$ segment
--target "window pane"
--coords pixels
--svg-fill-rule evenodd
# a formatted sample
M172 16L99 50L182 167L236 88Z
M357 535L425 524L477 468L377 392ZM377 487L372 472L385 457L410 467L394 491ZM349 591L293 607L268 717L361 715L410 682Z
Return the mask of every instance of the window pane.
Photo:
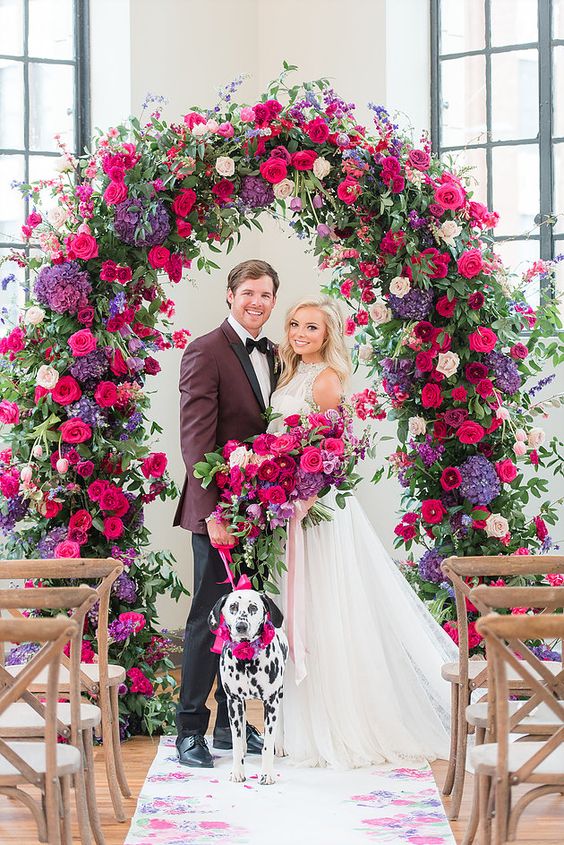
M486 153L485 149L467 149L453 154L455 172L461 173L465 178L469 180L467 189L469 193L472 193L472 200L481 202L487 206L487 176ZM449 152L444 152L441 157L445 161L449 161Z
M23 64L19 62L12 62L5 60L0 60L0 148L22 149L24 144L24 119Z
M557 137L564 137L564 102L561 101L564 97L564 47L553 47L553 95L552 99L553 105L553 118L554 122L553 135Z
M442 131L441 146L445 147L461 145L466 143L483 141L486 129L485 58L481 56L441 61L441 127Z
M564 143L559 143L554 145L554 204L553 211L558 217L557 221L553 229L554 234L564 234Z
M19 0L0 0L0 53L12 55L23 55L23 3Z
M72 0L29 0L29 42L28 51L30 56L35 57L70 59L74 58L74 39L73 4Z
M53 135L58 133L71 150L75 148L74 131L74 70L73 66L31 63L29 68L30 90L30 148L37 150L57 150L57 145Z
M484 0L442 0L440 7L440 20L441 24L440 41L440 53L457 53L480 49L484 49L485 43L485 33Z
M523 235L535 228L534 218L539 212L540 207L539 194L539 150L537 145L518 146L493 148L492 152L493 184L493 197L494 209L501 215L495 234Z
M491 55L492 76L492 140L502 140L536 138L538 132L539 114L538 93L538 50L529 50Z
M564 39L564 0L553 0L553 21L552 32L553 38Z
M25 297L24 289L25 279L24 270L13 262L6 262L0 266L0 338L8 333L16 322L18 309L23 305ZM0 258L9 253L9 249L0 249Z
M540 255L540 245L539 241L533 240L520 240L514 241L496 242L494 246L495 251L500 255L505 265L519 274L524 273L533 262L539 259ZM527 287L525 292L528 303L534 308L538 308L540 301L540 285L538 278Z
M30 182L34 182L38 180L51 180L58 176L55 167L59 160L59 156L43 156L31 155L29 159L29 174ZM38 199L45 208L56 204L56 200L51 198L51 187L46 187L34 194L30 201L31 205L37 205Z
M24 182L24 157L16 155L0 155L0 240L6 241L14 238L21 241L21 227L24 222L24 205L22 197L19 191L11 187L13 181Z
M538 41L537 17L538 13L538 0L491 0L491 42L494 47L499 46L520 44Z

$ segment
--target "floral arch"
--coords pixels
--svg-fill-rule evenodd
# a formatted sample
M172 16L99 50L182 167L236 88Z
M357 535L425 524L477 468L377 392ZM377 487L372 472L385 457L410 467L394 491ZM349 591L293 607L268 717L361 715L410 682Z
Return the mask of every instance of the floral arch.
M432 157L427 137L415 145L400 133L383 107L373 107L375 125L370 131L356 123L353 110L324 80L289 87L289 65L253 107L235 103L236 82L221 91L219 104L210 110L193 109L177 124L167 125L156 111L144 125L135 119L98 136L80 160L63 154L60 179L23 188L37 207L40 190L50 187L55 203L49 210L31 212L23 233L42 252L10 257L34 271L32 294L15 327L0 341L3 439L10 447L0 453L0 527L6 535L5 554L11 557L115 556L126 565L112 595L111 654L130 669L121 700L124 734L158 730L172 721L173 709L166 640L156 628L155 597L160 592L182 593L167 552L146 552L150 537L142 522L145 504L177 494L166 475L166 456L150 445L156 426L146 424L145 380L159 371L158 352L187 343L188 331L171 331L174 289L191 263L209 271L219 268L209 255L229 253L243 228L258 227L261 213L286 215L294 232L313 246L322 268L333 270L326 290L348 306L347 333L355 336L354 364L365 368L369 386L354 398L358 416L396 420L398 444L388 466L403 488L403 514L395 530L397 546L409 553L416 542L427 548L403 570L456 640L454 605L439 565L447 554L527 553L550 547L547 525L557 521L554 505L539 501L531 517L523 513L530 496L541 498L548 486L542 470L558 462L557 442L546 443L536 420L546 410L524 386L548 358L560 362L560 346L545 340L560 323L552 305L535 314L496 257L490 235L497 216L472 199L471 179ZM92 659L96 625L95 613L85 629L83 659ZM529 275L550 274L551 267L538 264Z

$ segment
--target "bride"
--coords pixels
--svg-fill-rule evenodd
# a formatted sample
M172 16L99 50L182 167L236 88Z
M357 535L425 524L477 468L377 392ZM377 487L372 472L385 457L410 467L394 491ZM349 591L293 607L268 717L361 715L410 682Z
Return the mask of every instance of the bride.
M457 660L456 647L411 589L391 559L359 503L350 496L344 509L335 507L333 520L303 529L297 520L290 526L286 570L279 582L281 605L285 615L291 655L286 671L283 708L284 750L297 764L348 768L387 762L403 764L448 756L449 688L440 673L442 662ZM339 407L351 369L349 352L345 346L341 314L333 300L322 296L301 300L287 314L280 354L283 364L282 376L270 402L275 413L282 415L271 422L269 432L283 429L285 417L299 412L322 411Z

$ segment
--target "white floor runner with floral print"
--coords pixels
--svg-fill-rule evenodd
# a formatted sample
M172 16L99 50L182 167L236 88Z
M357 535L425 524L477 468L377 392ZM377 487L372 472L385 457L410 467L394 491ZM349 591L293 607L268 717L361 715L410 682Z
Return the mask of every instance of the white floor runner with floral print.
M204 770L184 768L177 763L174 737L164 737L161 742L138 800L137 809L124 845L208 845L213 842L228 845L289 845L354 845L358 843L380 843L388 845L455 845L430 768L417 769L403 768L386 771L370 768L345 771L294 767L277 758L277 782L271 786L260 786L257 777L260 765L259 757L246 757L247 782L235 784L228 780L231 763L231 752L214 752L216 768Z

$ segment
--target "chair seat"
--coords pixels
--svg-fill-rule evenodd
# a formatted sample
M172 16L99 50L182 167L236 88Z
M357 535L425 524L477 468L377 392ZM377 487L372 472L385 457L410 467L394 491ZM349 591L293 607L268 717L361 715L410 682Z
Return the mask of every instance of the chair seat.
M452 683L460 683L459 663L455 662L443 664L441 670L441 674L444 679ZM507 676L510 689L526 689L527 685L519 674L510 665L507 669ZM475 680L480 673L486 669L487 665L487 661L479 659L468 661L468 675L470 681ZM558 662L548 661L544 664L552 674L556 675L562 671L562 664ZM482 687L487 687L487 678L485 678Z
M116 686L125 682L126 674L125 670L122 666L114 664L108 664L109 687ZM81 672L89 678L92 686L99 684L99 664L95 663L89 664L81 663ZM42 692L46 690L48 675L48 668L40 671L34 680L29 686L30 692ZM65 666L61 664L59 678L59 692L68 692L69 688L69 669ZM24 665L14 665L5 667L13 676L17 676L24 667Z
M526 734L533 733L545 735L551 735L557 722L557 717L547 704L541 703L534 709L530 715L522 719L520 723L513 728L511 732ZM486 728L488 723L488 703L484 701L471 704L466 708L466 718L468 723L476 727ZM511 716L523 705L524 701L508 701L509 716Z
M16 753L35 771L44 775L46 770L45 751L45 744L41 742L10 742L6 744ZM57 755L57 772L59 776L74 774L81 769L81 755L79 749L71 745L58 744L56 749ZM0 786L7 786L28 783L25 777L10 762L0 755Z
M0 716L0 737L31 737L43 735L44 719L30 705L23 701L18 701L8 707ZM101 721L101 708L87 702L81 702L80 709L80 729L84 730L97 727ZM57 716L60 722L67 726L71 726L71 708L69 702L58 702L57 707Z
M537 766L534 773L530 776L529 781L542 780L548 776L564 783L564 746L560 745ZM497 743L488 743L472 748L471 753L471 762L476 772L481 774L494 775L496 770L498 751ZM546 743L538 742L514 742L509 744L508 753L508 769L510 773L515 772L539 750L543 748Z

